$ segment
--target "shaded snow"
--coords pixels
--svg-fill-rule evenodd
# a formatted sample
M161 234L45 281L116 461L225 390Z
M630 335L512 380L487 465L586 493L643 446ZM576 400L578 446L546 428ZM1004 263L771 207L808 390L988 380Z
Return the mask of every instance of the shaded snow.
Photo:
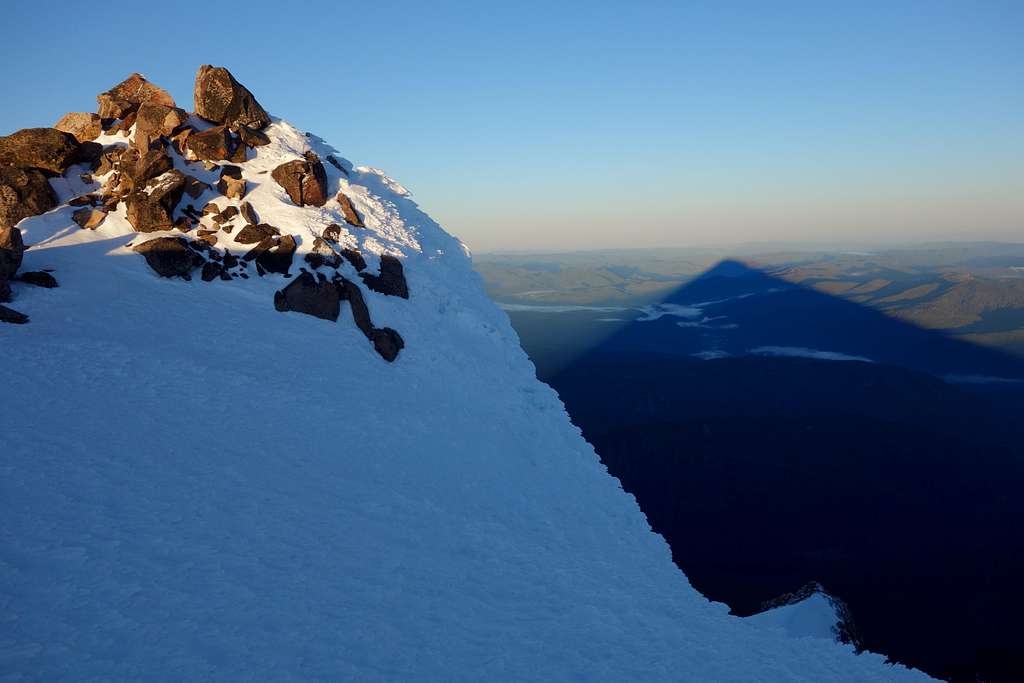
M778 346L763 346L750 349L749 353L757 355L776 356L803 357L821 360L842 361L856 361L874 363L871 359L861 356L851 355L839 352L814 349L802 347Z
M795 639L734 617L696 593L671 560L669 549L570 422L555 393L536 379L505 314L487 299L462 245L432 222L394 181L371 169L354 169L350 178L325 163L333 192L344 187L369 227L346 229L342 242L361 248L375 272L381 252L402 257L411 293L408 301L365 292L374 323L398 329L408 345L393 365L382 361L343 310L338 323L273 310L272 293L289 281L279 276L210 283L160 279L124 244L137 239L118 210L95 233L75 228L68 206L21 223L28 244L24 270L52 268L61 286L51 291L15 284L16 308L32 316L27 326L0 325L6 367L4 440L0 465L0 670L7 680L246 680L580 680L823 681L922 680L925 676L817 639ZM316 233L342 218L336 206L294 208L266 171L312 146L322 157L333 150L278 120L267 131L273 140L245 169L259 218L299 237L298 263ZM194 164L187 171L212 181Z

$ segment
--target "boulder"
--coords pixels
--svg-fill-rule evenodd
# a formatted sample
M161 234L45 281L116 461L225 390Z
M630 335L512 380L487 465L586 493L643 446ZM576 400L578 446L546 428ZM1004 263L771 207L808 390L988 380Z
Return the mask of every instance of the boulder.
M35 286L46 288L55 288L59 286L57 281L49 272L42 271L23 272L18 278L19 281Z
M335 252L328 242L318 237L314 239L311 252L305 255L305 260L314 269L325 266L336 269L341 266L341 256Z
M235 236L235 241L241 244L255 244L275 237L280 234L278 229L272 226L265 224L259 224L255 225L249 224L244 227L240 230L239 234Z
M0 304L0 322L15 324L23 324L28 322L29 320L28 316Z
M240 208L241 215L248 225L253 225L258 224L258 217L255 211L249 202L242 202Z
M141 153L136 150L131 150L129 154L123 155L121 163L121 169L123 173L130 181L130 189L141 189L152 179L162 175L173 168L173 162L167 153L162 148L147 150Z
M322 164L317 157L313 155L304 160L294 160L280 165L272 171L272 178L286 191L293 202L299 206L311 205L316 206L322 206L326 203L327 183L326 173Z
M401 263L396 257L389 255L381 255L380 275L375 275L367 273L359 273L368 288L376 292L391 296L397 296L408 299L409 295L408 289Z
M304 271L284 288L275 293L274 298L275 309L282 312L293 311L302 313L326 320L336 321L339 315L341 298L339 288L334 282L328 282L322 274L316 276Z
M181 172L173 170L156 179L152 184L151 189L139 189L126 197L127 211L126 218L137 232L152 232L174 228L174 211L184 192L185 178Z
M188 137L186 143L186 155L192 159L206 161L221 161L230 159L235 149L235 142L225 126L217 126L204 131L191 133Z
M204 259L190 248L187 240L180 237L159 237L135 246L133 250L143 255L150 267L162 277L181 277L187 280L191 278L190 273L196 268L204 264Z
M364 223L356 211L351 201L343 192L339 191L336 198L339 203L346 221L349 224L358 227L365 227Z
M274 246L258 254L256 260L257 266L274 273L285 274L289 272L297 246L295 238L290 235L283 235Z
M187 115L185 111L179 108L154 102L145 102L140 105L137 114L135 128L135 135L136 145L141 148L148 146L148 142L162 136L170 136L187 121ZM144 140L147 144L138 144Z
M239 125L237 131L241 142L251 148L268 145L270 141L269 137L261 131L245 125Z
M94 230L103 223L107 215L105 210L89 207L84 207L75 211L72 216L74 222L84 229Z
M96 114L85 112L68 112L54 125L55 129L71 134L80 142L91 141L98 137L102 132L101 118Z
M404 341L397 331L391 328L385 327L383 328L376 328L371 331L370 339L376 351L388 362L393 362L397 357L400 350L404 348Z
M10 135L0 137L0 165L24 168L35 168L54 175L59 175L78 160L79 142L72 134L52 128L31 128L20 130Z
M269 116L249 90L235 80L231 73L225 68L202 64L196 75L194 90L195 112L204 119L236 129L240 126L246 126L258 130L267 126L271 121Z
M25 250L20 230L16 227L0 225L0 279L5 280L13 279L22 262L23 254Z
M246 190L246 182L242 177L241 170L238 166L226 165L221 168L220 177L217 186L218 191L227 198L237 199L241 199L245 196Z
M5 228L13 226L26 217L41 214L57 206L57 197L44 174L37 170L0 166L0 236Z
M133 73L132 75L106 92L96 95L99 108L98 115L103 119L124 119L129 115L137 110L142 103L153 102L169 107L175 107L175 103L172 97L164 90L147 81L141 74Z

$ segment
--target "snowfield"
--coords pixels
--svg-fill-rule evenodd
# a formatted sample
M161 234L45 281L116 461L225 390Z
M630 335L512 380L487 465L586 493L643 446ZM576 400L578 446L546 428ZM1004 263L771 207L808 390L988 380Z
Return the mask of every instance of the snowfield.
M407 345L393 364L383 361L353 323L345 302L338 323L273 309L273 293L291 281L279 275L213 283L160 278L126 245L170 233L134 234L120 206L95 232L77 228L67 205L19 224L29 245L22 271L52 269L61 286L50 291L13 282L16 308L32 317L27 325L0 325L4 372L4 420L0 432L0 680L409 680L918 681L926 676L819 637L790 637L787 622L742 620L698 594L672 562L669 549L570 422L556 394L538 380L505 314L486 297L463 245L425 215L402 187L378 171L343 163L350 176L325 162L331 197L342 187L368 226L344 228L341 243L360 248L375 273L382 253L401 257L411 293L408 301L363 290L375 325L396 328ZM250 201L261 219L300 241L292 274L324 226L344 223L338 206L296 208L268 171L311 148L324 158L335 150L277 120L266 131L273 141L244 166ZM76 179L52 181L63 201L89 188ZM216 175L177 159L179 169L214 184ZM192 203L238 204L211 192ZM361 284L348 263L344 276Z

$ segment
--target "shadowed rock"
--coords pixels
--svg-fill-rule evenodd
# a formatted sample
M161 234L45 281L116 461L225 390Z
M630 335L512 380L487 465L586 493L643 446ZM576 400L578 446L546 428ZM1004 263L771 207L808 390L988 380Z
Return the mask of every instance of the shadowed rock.
M126 198L127 210L127 219L137 232L151 232L171 229L174 224L173 213L184 192L185 178L181 172L172 170L157 179L152 185L152 189L135 191Z
M278 229L267 224L258 224L256 225L247 225L241 229L235 237L236 241L242 244L252 244L276 237L280 232Z
M148 181L165 173L173 168L173 162L166 152L162 148L147 150L141 153L136 150L132 150L123 156L121 162L121 169L130 181L131 189L140 189L146 185Z
M397 331L391 328L386 327L384 328L376 328L372 330L370 337L376 351L388 362L393 362L398 355L400 350L404 348L404 341Z
M39 170L0 166L0 233L4 226L13 226L26 217L41 214L55 207L57 203L57 198L45 175Z
M175 102L168 92L147 81L141 74L133 73L132 75L106 92L96 95L99 108L98 114L101 119L123 119L130 114L135 112L143 102L154 102L169 107L175 107Z
M357 227L365 227L364 223L356 211L350 199L340 190L336 198L339 203L347 223Z
M235 142L225 126L217 126L204 131L191 133L188 137L186 143L187 155L194 159L205 161L225 161L230 159L235 149Z
M387 295L408 299L409 293L401 262L396 257L389 255L381 255L380 275L375 275L367 273L360 273L360 277L371 290Z
M339 315L341 295L339 288L334 282L328 282L321 273L316 277L308 272L304 271L282 290L275 293L274 298L274 307L280 312L293 311L303 313L326 320L336 321Z
M2 305L0 305L0 322L15 324L24 324L28 322L29 317L15 310Z
M262 129L270 123L270 117L249 90L235 80L231 73L225 68L202 64L197 73L194 88L195 112L204 119L228 126L234 129L244 125L257 130Z
M241 169L237 166L228 165L221 167L220 177L217 186L218 191L227 198L240 199L244 197L246 192L246 182L242 177Z
M0 278L0 303L7 303L12 301L13 295L9 283L6 279Z
M191 278L190 273L196 268L204 264L204 259L190 248L187 240L180 237L159 237L133 247L134 251L143 255L150 267L162 277L181 277L187 280Z
M54 125L55 129L71 134L80 142L91 141L98 137L102 131L101 119L97 114L86 112L68 112Z
M314 240L311 252L305 255L305 260L314 269L324 266L336 269L341 266L341 256L335 252L328 242L318 236Z
M259 253L256 259L257 265L269 272L287 274L292 264L297 245L295 238L290 235L283 235L274 246Z
M18 280L27 284L44 288L55 288L59 286L57 281L50 273L43 271L32 271L22 273L18 278Z
M13 279L22 262L23 254L25 250L20 230L16 227L0 225L0 279L5 280Z
M266 134L259 130L244 125L240 125L237 130L240 140L246 145L250 147L255 147L264 146L270 144L270 139Z
M327 199L327 182L326 173L320 160L314 155L309 156L304 160L294 160L280 165L273 170L272 177L288 194L291 200L298 206L312 205L317 206L323 206Z
M63 173L71 164L76 163L80 145L76 138L69 133L52 128L30 128L20 130L10 135L0 137L0 165L24 168L34 168L56 175Z

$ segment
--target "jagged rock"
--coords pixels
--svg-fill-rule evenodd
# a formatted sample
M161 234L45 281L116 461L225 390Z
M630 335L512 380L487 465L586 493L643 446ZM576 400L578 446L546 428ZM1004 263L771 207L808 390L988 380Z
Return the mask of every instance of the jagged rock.
M191 198L196 199L202 195L206 191L210 189L210 185L197 179L193 176L189 175L185 175L185 193L189 195Z
M226 68L202 65L197 72L194 89L195 112L201 117L207 120L232 127L247 126L257 130L266 127L271 121L269 116L249 90L235 80L232 74Z
M6 279L0 278L0 303L8 303L12 301L13 295L9 283Z
M203 215L214 215L219 214L221 210L215 203L211 201L206 204L203 209L202 212Z
M245 163L248 159L248 147L240 142L236 141L235 142L236 147L229 160L234 163Z
M314 239L311 252L305 255L305 260L314 269L324 266L336 269L341 266L341 256L335 252L328 242L318 237Z
M97 142L87 141L80 144L72 164L85 164L94 170L98 167L103 151L103 146Z
M54 125L55 129L72 134L79 142L92 141L102 133L101 119L97 114L85 112L68 112Z
M177 132L170 136L170 141L172 146L179 155L185 156L187 151L187 142L189 137L196 132L195 128L186 124Z
M220 276L222 273L222 265L213 261L209 261L203 265L201 273L201 279L205 282L209 282Z
M198 234L197 240L211 247L216 245L218 241L217 235L214 233L208 233L206 234Z
M328 282L322 274L316 277L309 273L304 271L283 289L276 292L274 296L274 303L275 309L282 312L291 311L299 312L330 321L337 321L340 310L340 294L338 286L332 282Z
M365 260L359 251L355 249L346 248L341 250L341 255L359 272L363 271L367 266Z
M239 125L237 131L241 142L250 147L256 147L270 144L270 140L268 136L260 130L255 129L244 125Z
M331 224L322 231L322 238L333 243L337 243L340 238L341 227L336 224Z
M20 231L17 227L0 225L0 279L9 280L13 278L21 265L25 249Z
M126 197L127 209L127 219L137 232L151 232L171 229L174 224L173 212L184 192L185 182L184 174L176 170L172 170L158 178L152 185L152 189L136 191Z
M229 250L225 250L223 258L223 262L224 268L228 269L237 267L239 265L239 261L237 257L231 254Z
M342 277L338 276L335 281L344 292L344 296L349 302L354 322L367 338L370 339L374 329L370 318L369 311L359 287L353 282Z
M0 305L0 322L15 324L24 324L28 322L29 317L15 310L2 305Z
M194 159L205 161L216 161L229 160L235 150L235 142L225 126L216 126L205 131L195 132L189 135L186 143L187 155Z
M18 280L27 284L45 288L55 288L59 286L57 281L50 273L43 271L32 271L25 272L18 276Z
M400 350L404 348L404 341L397 331L391 328L386 327L373 329L370 336L370 340L373 344L376 351L388 362L393 362L397 357Z
M75 223L84 229L94 230L103 223L107 215L107 211L91 207L85 207L75 211L72 216Z
M94 206L97 204L96 195L90 194L85 194L73 198L67 201L67 205L75 207Z
M165 105L155 102L145 102L140 105L137 114L135 128L135 136L136 144L140 149L148 146L148 142L153 140L160 136L171 136L176 129L187 121L187 115L185 111L179 108Z
M288 194L292 201L299 206L311 205L316 206L323 206L326 202L327 182L326 173L319 159L313 155L305 160L294 160L280 165L273 170L272 177Z
M357 227L365 227L364 223L356 211L351 201L343 192L339 191L336 198L339 203L347 223Z
M135 150L123 157L121 163L123 173L129 178L131 190L144 188L148 181L165 173L173 168L173 162L167 153L162 149L151 149L141 153Z
M70 165L77 162L80 144L72 134L52 128L29 128L20 130L10 135L0 137L0 165L24 168L34 168L56 175L63 173Z
M249 224L242 228L237 236L235 236L235 241L241 244L252 244L276 237L281 232L276 228L266 224L261 224L253 225Z
M340 171L348 178L348 172L341 164L333 155L329 155L325 158L330 164Z
M132 75L106 92L97 95L97 100L99 107L98 115L104 119L124 119L137 110L143 102L154 102L169 107L175 107L175 102L169 93L146 80L141 74L133 73Z
M98 165L95 170L98 175L103 175L119 167L120 161L128 148L121 146L114 146L104 150L100 157Z
M258 254L256 260L257 266L261 267L268 272L287 274L292 264L293 258L297 245L295 238L290 235L283 235L274 246Z
M219 180L217 186L218 191L227 198L240 199L244 197L246 192L246 181L242 178L241 169L237 166L227 165L222 167Z
M190 273L204 263L204 259L190 248L187 240L180 237L159 237L135 246L133 250L145 257L148 265L162 277L181 277L187 280L191 278Z
M238 207L231 205L225 208L219 215L226 220L230 220L240 214L240 212Z
M268 237L262 240L253 247L245 254L241 257L243 262L250 262L254 260L274 246L276 242L273 238Z
M255 211L249 202L242 202L240 209L240 213L247 224L252 225L258 224L258 217Z
M409 295L408 289L401 263L396 257L389 255L381 255L380 275L375 275L367 273L359 273L361 277L369 289L382 294L408 299Z
M40 171L33 169L24 169L4 166L0 166L0 235L5 227L14 226L21 220L27 217L43 213L57 206L57 198L45 175Z

